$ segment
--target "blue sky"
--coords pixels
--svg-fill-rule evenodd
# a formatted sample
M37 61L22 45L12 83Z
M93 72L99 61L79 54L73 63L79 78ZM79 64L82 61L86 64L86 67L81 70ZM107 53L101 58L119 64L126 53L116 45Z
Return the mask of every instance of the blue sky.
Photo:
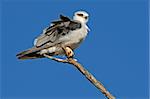
M32 47L34 38L40 34L44 28L48 26L52 20L58 19L60 13L67 16L72 17L73 13L78 10L86 10L90 14L90 18L88 25L91 30L86 39L82 44L75 52L75 56L79 61L87 69L100 81L101 81L108 90L119 99L148 99L148 4L146 0L108 0L78 1L73 1L37 0L38 1L32 0L6 0L2 2L1 11L1 33L1 49L0 47L1 55L1 92L2 99L86 99L100 99L98 98L105 99L105 97L80 73L77 69L70 65L56 62L48 59L44 59L28 60L23 61L16 59L15 55L19 52L28 48Z

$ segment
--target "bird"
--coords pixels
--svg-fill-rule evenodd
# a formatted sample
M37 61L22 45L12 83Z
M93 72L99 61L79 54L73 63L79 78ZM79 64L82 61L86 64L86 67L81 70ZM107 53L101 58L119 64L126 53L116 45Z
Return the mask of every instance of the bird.
M74 14L72 19L68 17L61 14L60 15L59 19L57 20L52 21L50 25L43 30L43 31L34 41L33 47L30 48L26 50L21 52L16 55L18 59L23 59L21 60L30 59L44 58L44 54L51 56L65 55L65 51L64 49L65 47L66 51L68 57L73 57L74 55L73 49L74 50L80 46L81 42L83 42L90 30L87 24L87 23L89 19L89 15L86 11L80 10L82 11L76 11Z

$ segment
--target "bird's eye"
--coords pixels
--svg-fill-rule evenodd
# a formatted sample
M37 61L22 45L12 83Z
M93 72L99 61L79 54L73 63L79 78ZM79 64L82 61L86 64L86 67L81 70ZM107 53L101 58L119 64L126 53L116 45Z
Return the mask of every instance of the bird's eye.
M77 14L78 16L82 16L83 18L83 14Z

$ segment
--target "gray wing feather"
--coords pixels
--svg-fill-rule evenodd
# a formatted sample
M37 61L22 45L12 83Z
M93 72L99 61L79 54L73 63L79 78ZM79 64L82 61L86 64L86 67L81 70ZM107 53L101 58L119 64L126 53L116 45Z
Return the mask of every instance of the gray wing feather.
M53 25L45 29L42 34L38 37L37 37L35 41L36 41L35 44L36 47L40 47L49 44L47 45L52 46L54 45L62 42L63 41L58 41L59 38L64 36L72 31L76 29L81 28L81 23L76 21L73 21L68 18L61 15L60 18L62 20L52 22L53 24Z
M55 37L56 33L51 33L50 35L44 34L40 35L36 40L37 40L35 45L38 47L43 45L47 43L52 43L56 40L57 36L56 35Z

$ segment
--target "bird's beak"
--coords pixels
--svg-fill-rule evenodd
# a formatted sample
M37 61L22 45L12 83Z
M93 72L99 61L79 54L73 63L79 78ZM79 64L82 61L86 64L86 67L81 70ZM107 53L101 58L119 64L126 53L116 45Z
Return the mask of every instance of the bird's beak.
M83 17L87 20L88 18L88 16Z

